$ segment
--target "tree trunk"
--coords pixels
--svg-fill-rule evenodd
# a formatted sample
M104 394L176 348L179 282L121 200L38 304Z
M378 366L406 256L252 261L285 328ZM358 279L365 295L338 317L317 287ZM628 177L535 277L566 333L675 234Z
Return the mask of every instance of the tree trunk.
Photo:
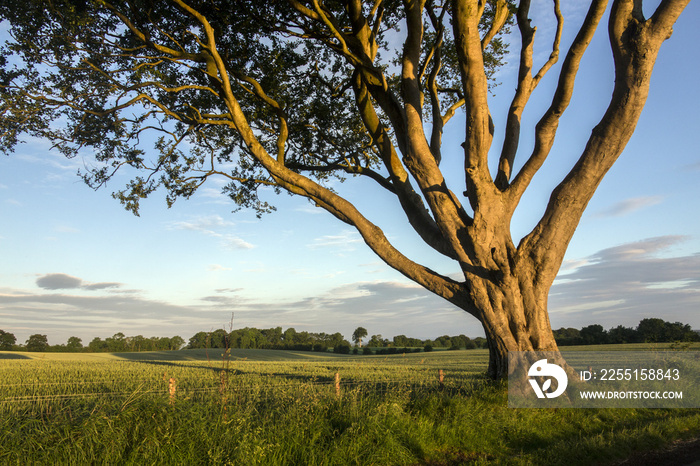
M489 352L488 376L495 379L508 378L508 351L559 351L551 327L547 310L547 292L537 288L535 276L520 271L521 277L507 276L498 281L484 279L474 280L472 284L471 297L479 313L478 317L485 331Z

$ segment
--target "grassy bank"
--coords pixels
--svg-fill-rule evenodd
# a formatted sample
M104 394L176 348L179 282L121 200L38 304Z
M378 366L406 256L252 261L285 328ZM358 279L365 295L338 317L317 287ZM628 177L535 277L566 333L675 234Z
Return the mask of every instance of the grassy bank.
M508 409L506 387L483 379L487 356L486 351L457 351L407 355L360 357L246 350L235 350L223 361L220 352L199 350L191 352L113 355L74 355L64 358L49 352L44 359L0 360L0 464L52 463L57 464L363 464L604 464L622 460L634 452L662 447L676 439L696 437L700 432L699 410L585 409ZM340 393L336 392L335 373L340 375ZM437 380L440 368L445 376L442 387Z

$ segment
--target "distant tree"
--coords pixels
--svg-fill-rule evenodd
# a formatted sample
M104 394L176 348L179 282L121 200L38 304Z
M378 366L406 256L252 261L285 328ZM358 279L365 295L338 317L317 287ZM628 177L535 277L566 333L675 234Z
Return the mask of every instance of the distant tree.
M384 339L383 339L381 334L376 334L378 335L372 335L370 339L367 343L367 346L370 347L376 348L377 347L383 347L388 346L388 341Z
M125 336L123 332L119 332L110 337L106 338L107 348L109 352L124 352L128 350L128 343Z
M41 352L46 351L49 347L47 335L35 334L29 337L26 342L26 350L34 352Z
M351 347L349 342L348 342L344 340L343 341L337 344L333 347L333 352L337 354L349 354L350 352Z
M67 351L76 352L82 350L83 348L82 340L78 337L74 336L70 336L67 341L66 348Z
M594 324L581 328L580 334L584 344L604 344L608 342L607 333L600 324Z
M190 349L199 349L207 347L208 336L207 332L201 331L190 337L187 348Z
M409 346L409 338L404 335L398 335L393 337L393 346L396 347L405 347Z
M690 325L679 322L669 323L671 322L666 322L664 332L664 341L668 342L675 341L698 341L700 337L697 332L693 331Z
M480 348L488 348L488 341L486 338L482 337L478 337L473 340L479 349Z
M102 340L100 337L95 337L88 345L88 352L105 352L109 351L109 348L107 342Z
M7 332L3 330L0 330L0 350L7 351L12 350L13 346L16 342L16 338L14 334Z
M131 337L129 337L128 342L128 347L129 351L147 351L151 350L151 344L149 340L142 335L138 335Z
M451 346L452 344L451 337L447 335L444 335L437 338L433 341L433 346L439 348L446 348Z
M666 326L666 322L659 318L647 318L640 321L637 327L637 332L641 341L644 342L659 342L664 340Z
M563 328L563 327L553 332L558 345L566 346L582 344L583 342L581 337L580 330L572 327L568 328Z
M309 345L313 345L314 341L313 337L305 331L295 333L293 337L293 341L294 345L303 345L301 346Z
M270 348L278 347L282 345L282 327L274 327L276 328L265 329L261 331L264 341L263 345L266 347L272 347Z
M185 344L185 340L180 336L174 336L169 339L170 340L169 345L169 350L180 350Z
M357 327L353 333L352 338L353 342L357 345L361 347L362 347L362 339L368 335L368 334L367 330L363 327Z
M468 344L469 344L470 340L469 338L462 334L460 335L451 337L451 347L456 348L454 349L463 348L467 348Z
M209 348L226 348L229 344L229 334L223 329L217 329L209 334Z
M334 347L345 344L349 344L344 337L339 331L335 333L326 335L324 340L328 347Z
M608 337L609 343L617 344L632 343L639 341L639 337L638 333L635 329L630 327L626 327L622 325L618 325L617 327L611 328L608 332Z
M424 346L424 342L420 339L416 338L408 338L407 346L415 348L419 348L423 346Z
M295 341L296 330L293 328L289 328L284 331L283 336L283 343L286 345L293 345Z
M316 352L327 352L328 348L328 346L324 343L319 342L317 343L316 343L312 346L312 350Z

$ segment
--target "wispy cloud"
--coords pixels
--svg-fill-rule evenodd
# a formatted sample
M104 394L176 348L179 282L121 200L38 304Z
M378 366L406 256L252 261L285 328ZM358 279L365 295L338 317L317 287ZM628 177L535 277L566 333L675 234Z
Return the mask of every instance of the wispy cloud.
M685 170L700 171L700 162L698 162L685 166L684 168Z
M308 244L308 247L312 249L327 248L333 248L342 251L348 251L355 250L356 245L362 242L362 239L356 231L350 230L345 230L336 235L327 235L315 238L312 243Z
M199 198L206 200L207 203L215 204L228 205L232 205L232 200L228 196L223 193L220 188L208 187L202 187L197 192Z
M61 233L71 234L80 233L80 230L74 227L67 225L63 224L61 225L57 225L54 229L56 232Z
M646 317L658 317L673 321L682 321L699 328L698 311L700 307L700 253L676 257L668 256L669 250L688 239L681 236L662 236L604 249L576 263L576 267L554 283L550 291L549 304L553 325L566 325L575 321L577 326L599 323L606 327L621 325L634 325Z
M211 215L209 216L201 216L188 221L173 222L172 227L176 229L198 231L210 234L210 233L214 233L214 230L222 228L230 228L236 225L235 223L225 220L220 215Z
M118 331L130 334L180 335L187 339L196 332L225 326L234 311L237 326L266 328L279 326L317 332L339 331L348 337L356 327L363 326L372 334L382 334L388 337L399 334L428 338L449 334L483 335L481 325L463 311L410 281L367 281L347 283L310 296L297 298L250 296L242 288L215 288L194 304L182 305L146 297L143 292L122 292L121 284L114 282L92 282L64 273L40 275L35 282L40 289L33 291L0 288L0 311L4 330L14 332L22 342L31 333L47 333L52 343L60 342L72 335L88 338L110 335ZM689 239L679 236L662 236L604 249L587 257L569 262L569 269L552 287L549 298L550 319L554 327L578 327L598 323L608 328L622 324L632 326L648 316L691 324L695 328L700 328L700 253L671 256L671 250Z
M221 232L220 230L227 229L231 229L235 227L235 223L228 221L217 215L203 216L187 221L174 222L170 225L172 229L196 231L211 237L220 239L223 247L234 250L239 249L251 249L255 247L254 245L233 234Z
M3 314L3 329L14 332L20 342L31 333L48 334L50 344L63 342L70 336L75 335L85 339L97 336L110 336L118 331L130 334L138 334L166 336L182 333L187 337L193 323L211 326L211 315L204 318L191 317L196 314L196 309L144 298L139 295L110 294L106 295L80 295L69 293L54 293L42 294L16 291L11 293L0 293L0 310Z
M309 204L304 206L295 208L294 211L299 212L301 212L305 214L314 214L312 215L320 214L324 214L328 213L323 209Z
M208 270L216 272L223 271L228 271L232 270L232 268L223 266L224 265L216 264L210 264L207 268Z
M648 207L659 204L664 200L664 196L645 196L643 197L637 197L624 200L614 204L608 208L596 213L595 216L600 218L605 217L620 217L645 208Z

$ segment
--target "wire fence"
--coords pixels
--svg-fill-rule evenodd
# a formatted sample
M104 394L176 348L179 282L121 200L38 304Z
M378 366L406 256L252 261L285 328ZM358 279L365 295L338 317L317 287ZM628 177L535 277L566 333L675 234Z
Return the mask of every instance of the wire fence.
M462 367L460 371L436 370L413 371L410 375L372 378L343 377L340 371L327 375L321 381L319 376L302 376L290 374L273 375L269 374L261 374L258 381L237 380L235 371L222 371L223 376L217 380L212 379L202 387L202 380L166 378L165 373L162 381L155 378L95 380L44 382L37 381L18 383L0 383L0 405L22 403L34 403L63 400L81 400L113 397L150 396L162 397L171 401L181 398L196 401L198 395L214 395L231 397L253 395L274 396L278 393L292 393L310 389L320 393L339 396L352 390L380 394L394 391L443 390L448 386L453 387L474 384L476 374L465 371ZM290 376L302 380L289 381ZM123 388L126 383L132 388ZM100 390L89 390L98 386Z

